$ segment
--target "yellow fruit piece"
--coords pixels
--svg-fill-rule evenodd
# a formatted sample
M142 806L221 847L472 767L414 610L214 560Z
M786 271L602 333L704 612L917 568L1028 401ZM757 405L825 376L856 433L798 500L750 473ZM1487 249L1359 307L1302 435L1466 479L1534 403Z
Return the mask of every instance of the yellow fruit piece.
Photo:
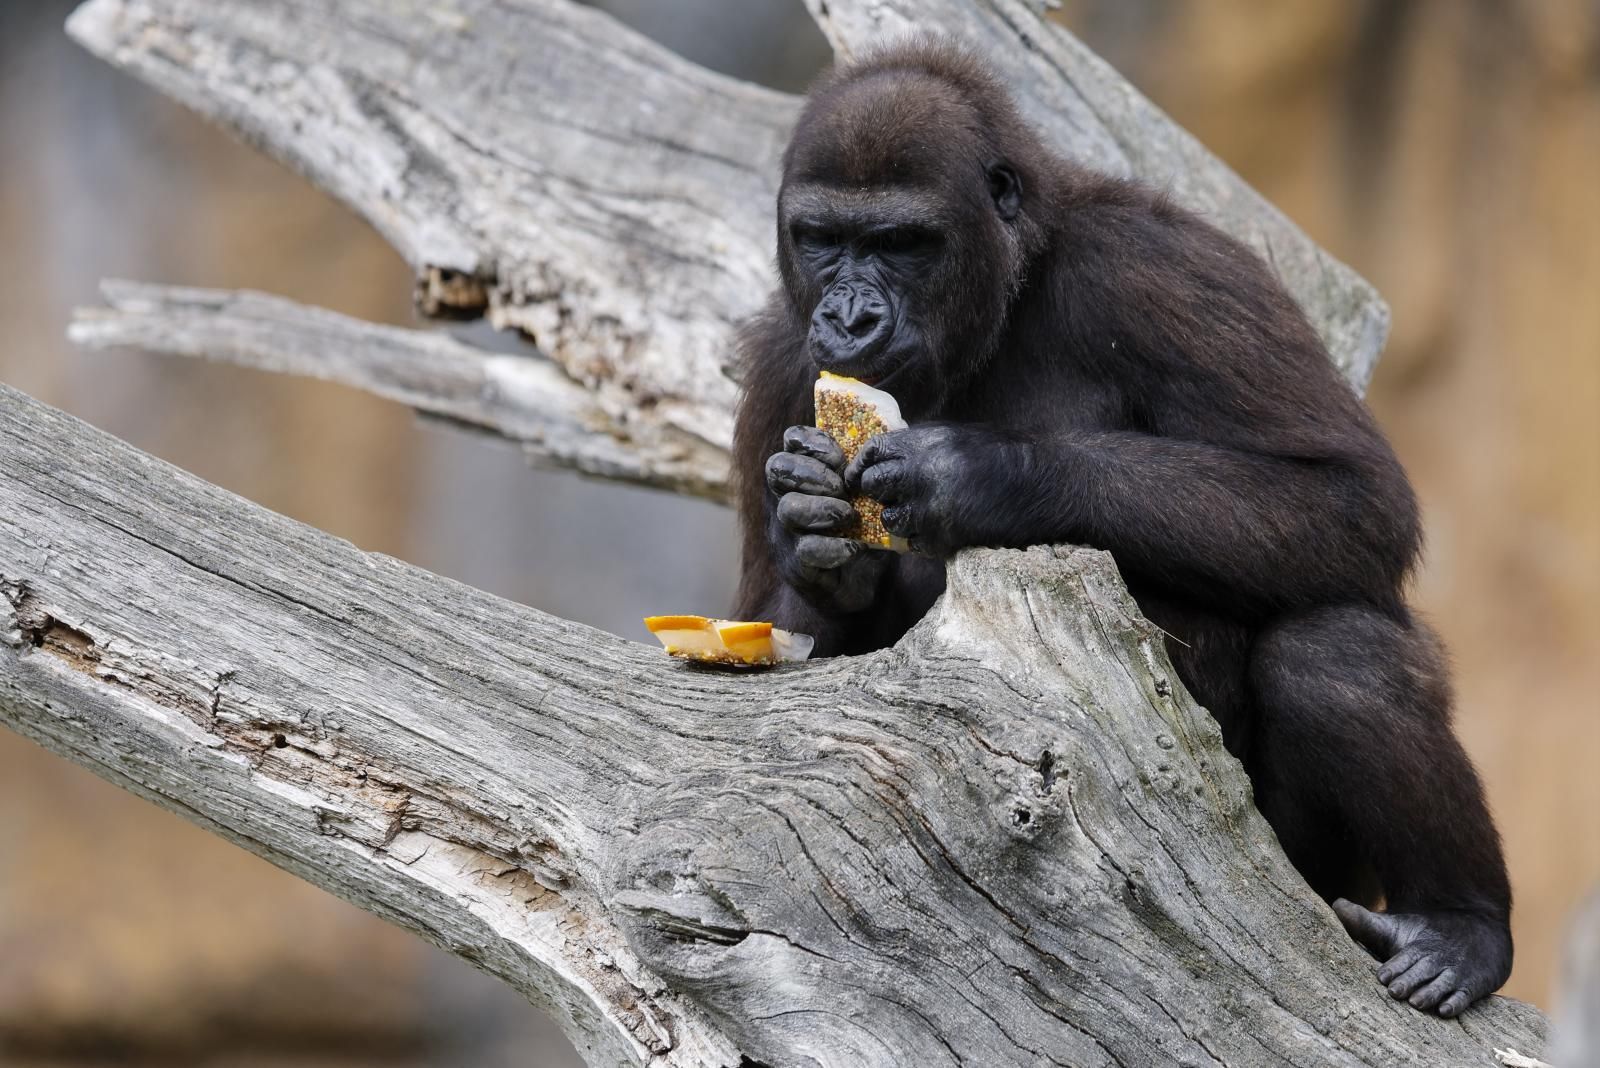
M725 647L731 655L747 663L773 662L772 624L764 622L722 622L717 625L717 632Z
M645 624L671 654L696 659L713 659L726 655L726 650L711 620L707 617L688 615L647 616Z
M689 630L710 628L713 621L707 617L695 615L662 615L645 617L644 623L653 634L665 630Z
M768 665L808 659L814 643L812 636L787 632L763 621L726 621L691 615L646 616L644 623L671 656L704 662L740 666Z
M774 626L768 622L743 622L723 621L716 624L718 632L725 644L731 645L753 641L770 641Z

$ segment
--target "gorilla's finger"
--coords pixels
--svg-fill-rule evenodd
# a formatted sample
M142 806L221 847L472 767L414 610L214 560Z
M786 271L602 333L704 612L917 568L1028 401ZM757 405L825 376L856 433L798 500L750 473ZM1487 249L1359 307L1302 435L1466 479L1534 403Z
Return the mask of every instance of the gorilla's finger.
M781 494L793 492L834 497L844 497L844 485L841 476L820 461L808 456L789 453L777 453L770 456L765 467L769 487L775 492Z
M783 433L784 452L810 456L837 471L844 466L844 454L837 442L825 431L813 426L792 426Z
M911 507L904 505L883 508L881 515L881 520L884 527L889 533L908 540L916 535Z
M1443 968L1437 957L1430 955L1419 961L1397 978L1388 984L1388 990L1391 996L1397 999L1405 999L1439 975Z
M1397 947L1399 932L1398 927L1392 917L1371 911L1346 899L1340 898L1332 902L1332 908L1349 934L1378 958L1385 959L1391 956Z
M881 463L866 470L861 475L856 488L860 492L886 505L900 504L905 496L910 474L910 467L905 461L893 460Z
M798 537L795 547L795 557L803 566L820 570L834 570L843 566L865 548L863 544L852 540L809 534Z
M871 467L902 458L902 452L894 439L896 434L901 432L891 431L868 440L858 451L844 472L846 484L852 488L856 488L864 475Z
M1433 980L1413 993L1408 1000L1412 1007L1423 1010L1430 1009L1456 990L1459 984L1457 973L1453 969L1447 968Z
M848 501L838 498L792 492L784 495L778 501L776 513L779 520L788 530L801 533L812 532L827 532L841 529L855 520L858 514Z

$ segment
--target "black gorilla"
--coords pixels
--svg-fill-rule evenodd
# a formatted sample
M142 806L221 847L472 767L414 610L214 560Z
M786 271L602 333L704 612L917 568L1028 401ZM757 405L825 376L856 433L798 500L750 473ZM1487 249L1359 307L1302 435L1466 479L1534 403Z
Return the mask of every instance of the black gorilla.
M1340 379L1302 311L1253 252L1145 186L1088 172L1049 154L984 67L947 45L924 41L892 48L830 75L812 92L785 158L777 238L782 287L743 338L744 390L734 448L744 542L738 614L814 634L821 654L863 652L894 642L943 590L943 558L960 547L1075 542L1110 550L1145 614L1173 637L1168 649L1186 686L1215 715L1291 860L1383 964L1378 975L1394 996L1450 1017L1501 985L1511 970L1510 892L1496 833L1474 770L1452 733L1448 670L1433 635L1406 607L1402 587L1420 546L1418 510L1408 480L1367 410ZM898 398L911 428L875 439L845 471L837 445L810 424L812 383L822 367L880 385ZM853 517L846 496L857 489L885 503L885 524L919 551L901 557L829 535Z

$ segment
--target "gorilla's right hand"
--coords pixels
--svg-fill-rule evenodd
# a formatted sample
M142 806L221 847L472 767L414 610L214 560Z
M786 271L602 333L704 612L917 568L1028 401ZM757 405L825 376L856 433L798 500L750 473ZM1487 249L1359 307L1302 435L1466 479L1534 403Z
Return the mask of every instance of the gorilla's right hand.
M832 615L861 612L873 605L890 554L873 550L861 542L829 535L848 526L858 516L847 499L842 473L845 457L836 442L825 432L815 427L791 426L783 435L784 451L770 455L765 467L768 488L777 498L768 535L779 575L815 607Z

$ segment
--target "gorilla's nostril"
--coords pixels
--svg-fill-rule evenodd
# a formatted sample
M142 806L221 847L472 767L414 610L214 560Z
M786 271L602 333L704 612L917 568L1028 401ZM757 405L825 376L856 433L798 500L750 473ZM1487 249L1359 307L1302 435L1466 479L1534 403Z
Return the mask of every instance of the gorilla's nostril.
M877 326L881 320L881 315L875 311L863 311L856 312L846 324L845 328L850 335L858 339L872 332Z

